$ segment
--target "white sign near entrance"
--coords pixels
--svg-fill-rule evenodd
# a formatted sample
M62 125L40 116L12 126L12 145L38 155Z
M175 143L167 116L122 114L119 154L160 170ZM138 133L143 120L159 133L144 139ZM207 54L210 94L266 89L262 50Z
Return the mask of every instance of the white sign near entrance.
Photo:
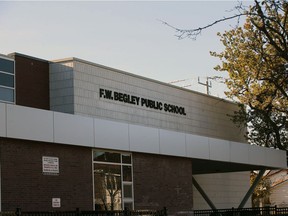
M43 174L57 174L55 175L59 174L59 159L60 158L56 157L43 156L42 159L42 170Z
M59 198L52 198L52 207L55 208L60 208L61 206L61 199Z

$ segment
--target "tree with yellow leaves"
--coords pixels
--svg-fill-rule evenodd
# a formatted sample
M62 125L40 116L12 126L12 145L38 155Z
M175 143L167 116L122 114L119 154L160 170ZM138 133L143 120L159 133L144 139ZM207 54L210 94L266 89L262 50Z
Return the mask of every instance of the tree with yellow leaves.
M235 113L233 117L233 121L240 126L247 125L249 129L247 135L248 140L253 144L284 149L288 149L288 122L287 118L288 110L288 72L287 68L288 64L288 3L285 1L275 1L267 0L260 3L258 1L245 12L247 17L244 25L218 35L226 49L220 53L211 52L212 55L218 57L222 60L222 65L218 65L215 69L219 71L223 71L228 72L229 78L225 81L229 90L226 95L240 103L240 111Z

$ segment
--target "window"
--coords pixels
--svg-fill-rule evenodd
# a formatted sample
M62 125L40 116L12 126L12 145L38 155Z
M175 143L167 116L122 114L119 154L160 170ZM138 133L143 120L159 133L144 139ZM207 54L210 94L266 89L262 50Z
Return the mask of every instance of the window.
M0 56L0 103L1 101L14 103L15 101L15 80L14 65L14 61L10 59Z
M14 90L12 89L1 87L0 88L0 101L13 102L14 102Z
M133 187L132 164L132 159L131 154L126 154L115 152L109 152L97 150L93 150L93 159L94 181L94 200L95 210L121 210L125 208L133 209L134 204L133 193Z
M5 58L1 57L0 58L0 71L6 72L7 73L14 74L14 61L9 59L9 60Z

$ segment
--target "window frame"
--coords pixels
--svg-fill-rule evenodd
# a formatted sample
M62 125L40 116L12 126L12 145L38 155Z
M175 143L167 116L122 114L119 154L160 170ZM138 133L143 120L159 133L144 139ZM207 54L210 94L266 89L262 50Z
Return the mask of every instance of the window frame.
M13 91L13 101L5 100L0 99L0 102L15 104L16 100L16 81L15 64L15 60L7 57L5 57L1 55L0 54L0 59L3 59L4 60L13 62L13 73L11 73L8 71L4 71L0 69L0 73L2 74L6 74L12 76L13 76L13 87L8 86L4 85L0 85L0 87L4 89L8 89Z
M133 210L134 208L134 193L133 174L133 162L132 153L116 151L112 151L103 149L92 149L92 160L93 188L93 208L95 211L95 188L94 181L95 183L94 168L94 164L99 164L116 165L120 165L121 169L121 206L122 210L124 210L125 202L127 205L127 203L131 204ZM97 151L106 152L120 154L120 162L112 162L98 161L94 160L94 152ZM131 181L124 181L123 176L123 167L126 166L130 166L131 168ZM132 190L132 197L124 197L124 185L130 185ZM125 162L123 162L123 155L130 155L131 159L131 163L130 164Z

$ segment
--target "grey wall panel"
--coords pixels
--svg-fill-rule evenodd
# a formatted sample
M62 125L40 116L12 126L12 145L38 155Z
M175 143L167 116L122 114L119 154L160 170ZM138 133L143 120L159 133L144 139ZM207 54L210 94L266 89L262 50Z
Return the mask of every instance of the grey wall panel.
M129 145L128 124L106 120L100 119L94 119L94 125L95 141L94 145L96 148L100 148L113 149L118 150L129 151L130 147Z
M74 80L73 61L66 61L61 63L50 63L49 67L50 87L50 109L54 111L56 111L73 114L74 112Z
M230 145L229 141L217 139L209 138L210 152L210 158L211 160L222 161L230 161Z
M232 114L238 108L237 105L223 100L163 83L114 69L99 65L79 59L72 58L58 61L51 65L51 106L54 111L58 111L124 122L130 124L135 124L187 133L192 133L198 135L243 142L244 140L243 135L235 125L230 120L227 114ZM118 100L104 98L99 96L99 90L100 88L135 96L146 99L158 102L174 105L185 108L186 115L182 115L157 109L150 108L140 104L138 105L122 102ZM72 87L74 88L74 92L64 90ZM62 85L66 87L61 89Z
M54 112L54 140L56 143L73 144L80 146L94 147L94 127L93 125L94 123L92 118L85 117L72 115L68 114Z
M143 126L133 125L129 125L129 129L130 149L131 151L148 153L159 154L160 150L159 135L159 130L156 128L152 128Z
M177 132L159 129L160 135L160 154L178 156L186 156L186 144L185 135L186 134Z
M249 164L249 145L237 142L230 142L230 146L231 162L235 162Z
M206 137L189 134L186 134L186 145L187 153L186 151L187 157L205 159L209 159L210 155L209 151L209 145L208 138Z
M5 137L7 136L6 123L6 104L4 103L0 103L0 135L1 137Z
M257 165L266 164L266 148L262 148L258 146L252 145L253 146L249 146L249 160L250 164L255 164Z
M49 111L31 108L7 104L7 137L24 139L51 142L53 142L53 112Z
M282 165L286 163L287 164L286 152L284 151L280 151L276 149L269 148L265 148L266 154L266 165L269 166L282 167Z

